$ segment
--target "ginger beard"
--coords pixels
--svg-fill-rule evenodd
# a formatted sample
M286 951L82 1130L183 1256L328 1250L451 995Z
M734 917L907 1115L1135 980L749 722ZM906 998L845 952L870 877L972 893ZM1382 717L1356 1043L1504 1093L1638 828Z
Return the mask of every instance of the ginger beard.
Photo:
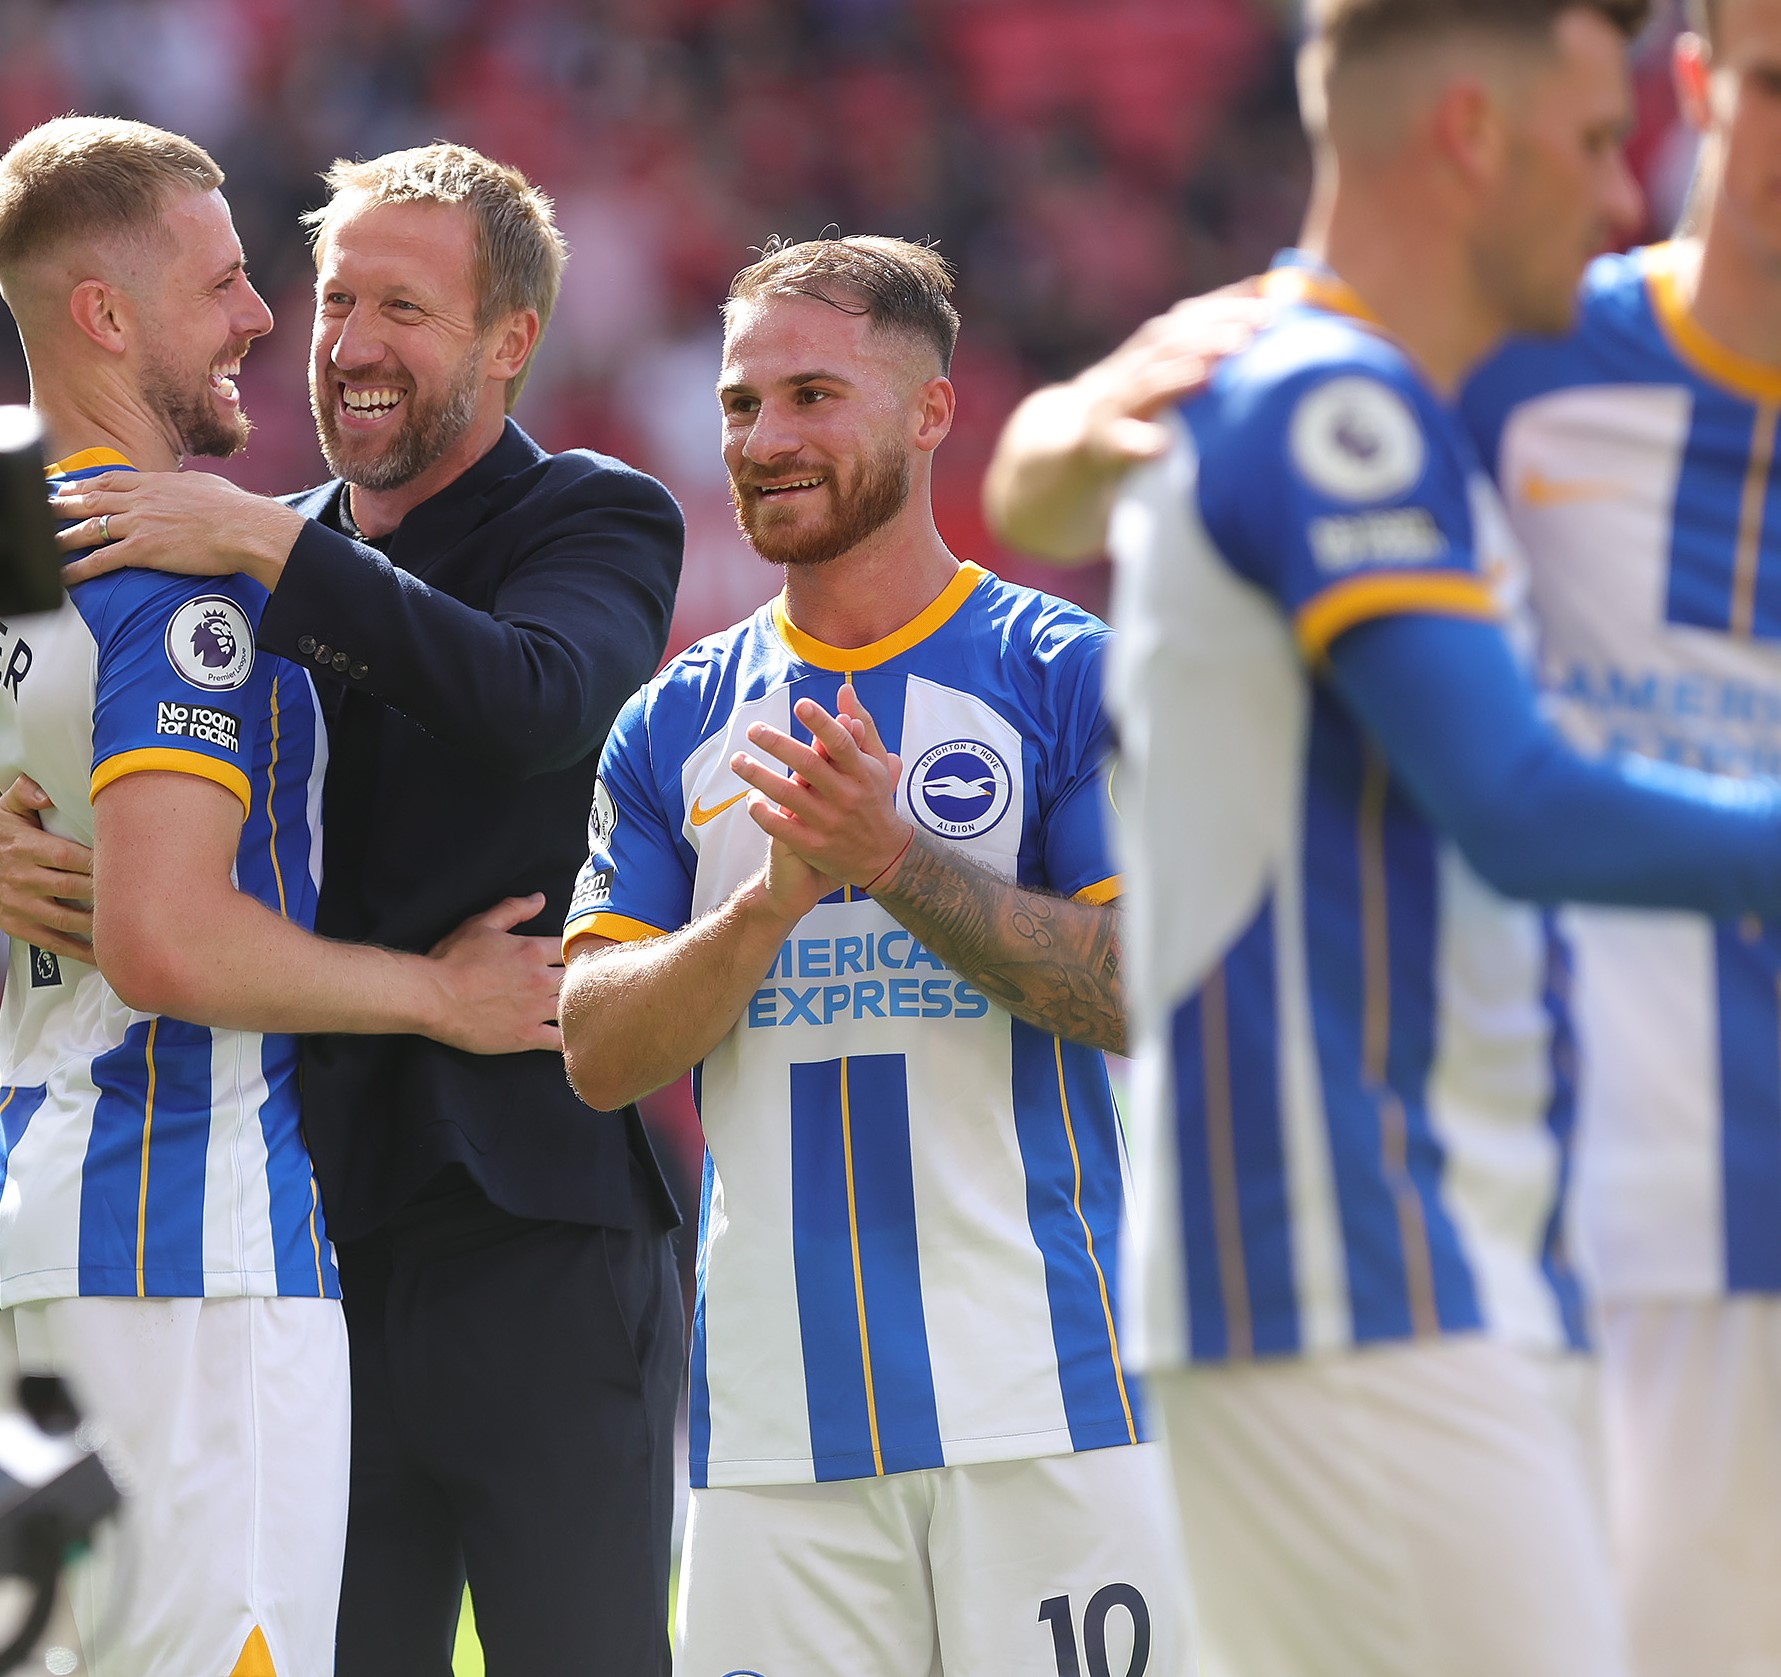
M320 445L328 468L336 477L366 490L381 491L399 488L413 481L440 459L471 426L483 380L480 343L467 354L449 385L439 396L422 397L404 370L397 367L382 383L402 394L395 421L386 432L369 435L351 433L340 420L343 400L341 379L325 356L319 356L312 370L310 400ZM354 371L354 380L364 383L367 375Z
M144 397L174 431L182 456L228 458L244 449L253 425L233 397L233 381L216 372L214 363L198 380L166 358L151 354L143 367L142 386ZM223 364L237 365L246 352L246 344L223 359ZM228 387L228 400L219 406L220 381Z
M892 438L863 458L844 481L833 465L826 470L813 469L805 475L824 479L819 489L792 491L800 503L814 496L828 497L828 516L817 521L793 506L775 506L775 495L762 492L761 481L783 483L799 475L795 467L775 466L770 473L750 470L740 477L731 471L730 493L740 531L763 559L785 566L819 565L842 556L894 519L902 511L912 488L912 473L908 453L900 439Z

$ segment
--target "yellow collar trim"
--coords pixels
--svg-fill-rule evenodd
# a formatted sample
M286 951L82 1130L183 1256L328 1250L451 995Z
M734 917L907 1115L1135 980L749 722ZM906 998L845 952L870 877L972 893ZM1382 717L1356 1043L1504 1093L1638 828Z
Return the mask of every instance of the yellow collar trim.
M1673 242L1649 247L1642 257L1647 289L1657 320L1675 351L1704 376L1737 395L1759 403L1781 404L1781 367L1748 358L1722 345L1698 323L1690 311L1685 292L1683 251Z
M940 594L914 618L888 636L860 648L835 648L798 629L787 616L783 594L773 602L773 622L787 646L801 661L827 670L848 673L874 668L913 648L944 625L958 610L988 572L967 560Z
M1384 325L1353 288L1332 273L1304 267L1290 266L1272 269L1261 278L1263 297L1285 303L1301 303L1355 319L1382 331Z
M85 450L51 464L44 469L46 477L65 475L75 472L89 470L99 467L121 467L134 470L133 463L120 453L108 448L100 447Z

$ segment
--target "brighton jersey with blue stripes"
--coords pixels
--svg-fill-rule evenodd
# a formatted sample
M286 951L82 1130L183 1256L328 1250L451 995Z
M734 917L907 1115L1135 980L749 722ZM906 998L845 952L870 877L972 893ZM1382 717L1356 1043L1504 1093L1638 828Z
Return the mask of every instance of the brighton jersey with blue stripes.
M1474 378L1463 402L1528 555L1542 642L1542 684L1562 728L1587 753L1629 753L1729 774L1781 777L1781 368L1754 364L1717 345L1688 313L1684 280L1694 249L1673 244L1598 260L1586 278L1578 327L1564 343L1514 343ZM1576 1016L1583 1071L1573 1231L1580 1265L1604 1295L1680 1297L1781 1289L1781 929L1752 919L1718 924L1696 914L1588 910L1567 919L1577 957Z
M1113 1318L1124 1157L1102 1056L1013 1019L858 890L839 890L801 919L733 1028L695 1073L706 1143L690 1390L692 1483L699 1486L836 1480L1125 1444L1141 1435ZM768 845L728 764L756 720L807 738L791 707L806 696L832 711L847 676L903 766L897 806L920 830L1005 879L1098 903L1115 895L1105 830L1109 739L1100 696L1105 628L1081 611L966 564L936 601L899 633L859 650L828 647L796 629L778 602L680 656L621 712L602 759L592 822L592 850L564 932L630 939L682 927L725 901L764 864Z
M205 1027L130 1009L93 966L13 942L0 1011L0 1305L74 1296L338 1296L338 1280L299 1123L296 1039ZM45 826L88 846L93 842L92 800L117 778L146 769L194 774L218 783L240 800L244 818L234 870L238 888L298 924L312 927L320 868L319 806L326 743L314 690L304 671L253 649L265 591L246 577L190 579L128 569L78 584L58 612L12 618L0 630L0 781L29 773L54 799ZM54 483L128 466L121 456L97 449L52 468Z
M1123 747L1117 787L1128 885L1128 986L1137 1040L1132 1356L1143 1368L1298 1354L1472 1330L1555 1346L1581 1333L1580 1301L1558 1237L1571 1111L1563 952L1544 914L1496 895L1426 820L1317 669L1332 641L1355 625L1391 613L1445 614L1499 620L1526 653L1519 617L1524 578L1501 508L1457 420L1338 280L1293 258L1269 278L1282 316L1175 416L1169 454L1134 477L1115 511L1116 597L1113 699Z

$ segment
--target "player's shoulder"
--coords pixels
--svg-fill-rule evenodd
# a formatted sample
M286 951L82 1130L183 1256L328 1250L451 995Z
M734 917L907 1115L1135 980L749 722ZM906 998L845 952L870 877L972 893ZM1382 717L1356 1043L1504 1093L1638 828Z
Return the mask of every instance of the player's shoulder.
M1099 617L1077 603L1033 587L1009 581L985 568L968 604L974 631L994 637L1002 653L1045 663L1075 655L1099 653L1110 634L1109 628Z
M690 746L726 704L731 704L743 675L760 663L770 640L770 604L743 621L699 639L674 656L628 702L615 725L615 733L644 731L658 743L670 735Z
M1345 499L1369 498L1409 487L1431 455L1447 446L1453 434L1453 417L1404 349L1363 322L1320 310L1292 308L1216 372L1207 395L1181 409L1203 460L1228 482L1241 478L1248 466L1266 470L1286 455L1310 481Z

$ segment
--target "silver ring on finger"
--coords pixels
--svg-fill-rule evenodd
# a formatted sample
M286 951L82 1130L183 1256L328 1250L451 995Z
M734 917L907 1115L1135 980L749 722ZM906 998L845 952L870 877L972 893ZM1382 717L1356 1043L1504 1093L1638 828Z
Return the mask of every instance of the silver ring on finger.
M110 544L114 539L111 534L109 526L110 522L110 514L101 515L99 523L100 527L99 531L101 544Z

